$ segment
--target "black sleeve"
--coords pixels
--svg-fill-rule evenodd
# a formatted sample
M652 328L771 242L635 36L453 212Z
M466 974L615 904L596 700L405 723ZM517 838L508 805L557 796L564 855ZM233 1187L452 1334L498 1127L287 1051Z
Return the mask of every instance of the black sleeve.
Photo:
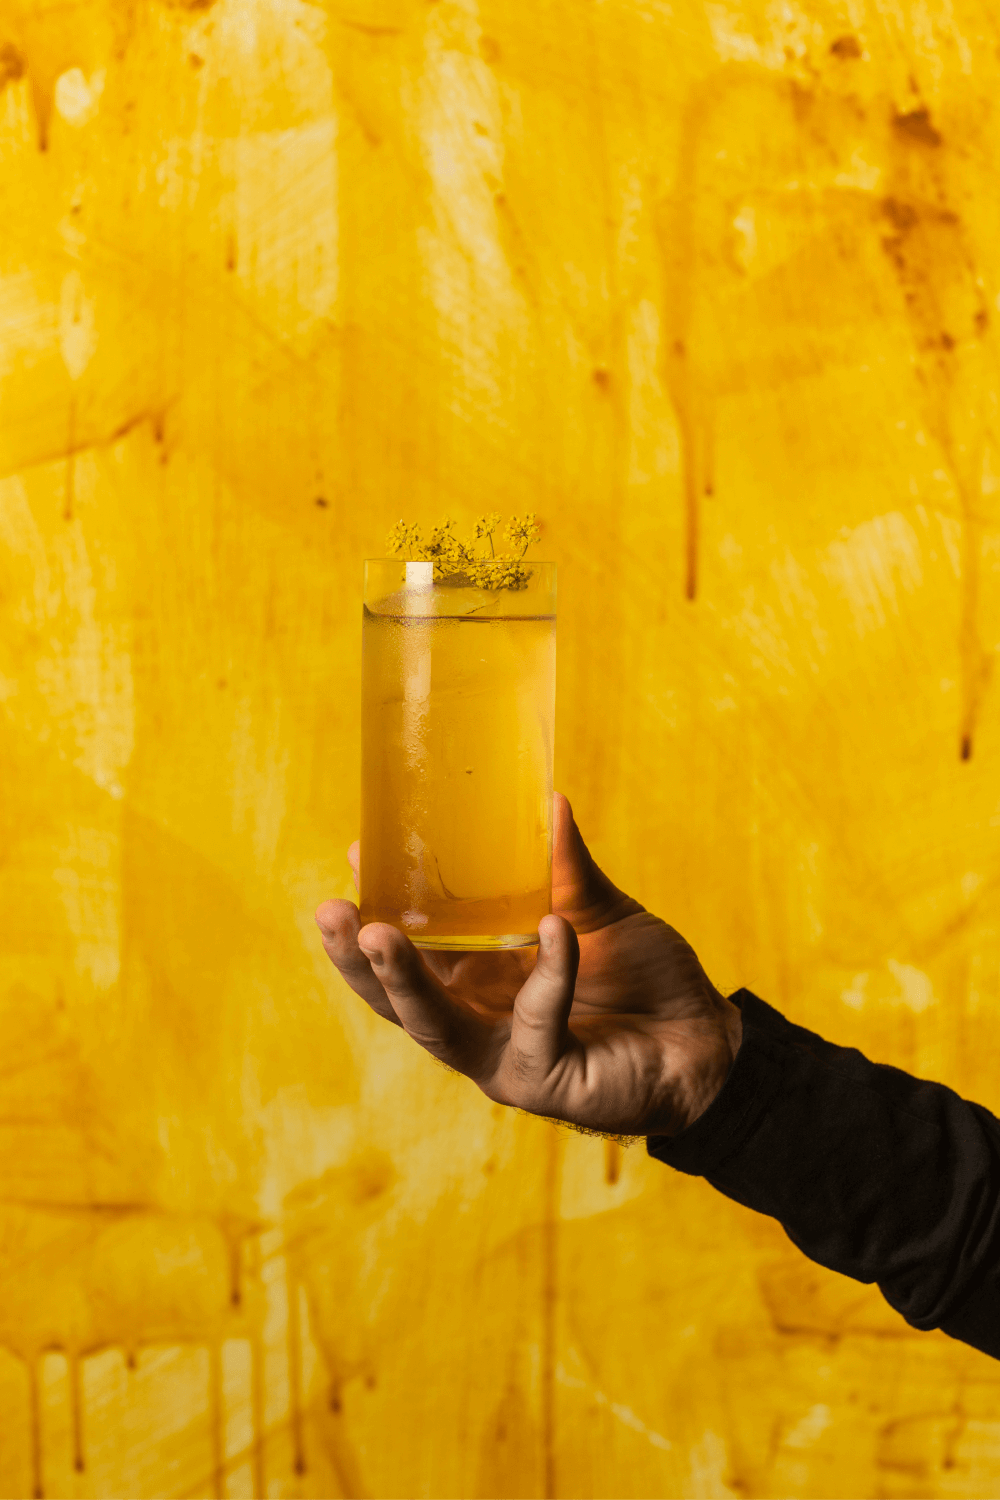
M682 1172L702 1176L728 1197L779 1220L792 1241L812 1260L865 1283L877 1282L887 1301L916 1329L938 1329L1000 1359L1000 1121L984 1108L964 1100L947 1088L867 1060L858 1050L837 1046L790 1022L745 989L731 998L743 1011L743 1042L724 1087L708 1110L677 1138L649 1137L648 1153Z

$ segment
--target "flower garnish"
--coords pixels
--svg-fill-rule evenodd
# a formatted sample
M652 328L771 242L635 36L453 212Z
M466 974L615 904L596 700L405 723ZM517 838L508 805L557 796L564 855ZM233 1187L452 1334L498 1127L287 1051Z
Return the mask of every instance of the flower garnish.
M474 522L472 542L462 541L457 534L454 521L447 518L433 528L428 539L424 539L420 526L399 520L389 532L386 543L389 554L415 560L434 560L433 578L435 583L453 586L470 586L491 591L524 589L531 576L531 570L522 563L527 550L541 535L534 513L511 517L502 534L510 549L506 554L498 554L494 538L501 524L500 514L493 512L481 516Z

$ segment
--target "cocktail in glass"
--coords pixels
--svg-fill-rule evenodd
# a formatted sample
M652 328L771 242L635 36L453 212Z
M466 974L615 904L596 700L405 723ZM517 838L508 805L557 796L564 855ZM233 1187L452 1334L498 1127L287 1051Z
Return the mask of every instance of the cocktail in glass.
M363 634L362 795L360 881L362 922L385 921L403 930L419 948L499 950L537 943L537 923L551 908L552 779L555 679L555 565L525 562L526 583L520 588L480 588L433 579L433 563L387 559L366 562Z

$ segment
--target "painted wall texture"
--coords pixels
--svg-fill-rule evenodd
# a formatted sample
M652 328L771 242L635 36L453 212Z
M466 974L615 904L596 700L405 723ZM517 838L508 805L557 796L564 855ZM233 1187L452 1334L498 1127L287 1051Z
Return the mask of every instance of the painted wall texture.
M749 985L797 1020L1000 1109L1000 686L989 679L1000 640L1000 344L1000 21L990 0L326 0L0 0L0 926L0 1491L4 1496L975 1497L1000 1493L1000 1366L939 1334L915 1334L870 1290L803 1261L779 1229L644 1157L492 1106L363 1009L326 965L311 920L319 899L352 891L343 851L357 829L360 565L394 521L536 509L561 576L557 781L612 876L690 937L719 986Z

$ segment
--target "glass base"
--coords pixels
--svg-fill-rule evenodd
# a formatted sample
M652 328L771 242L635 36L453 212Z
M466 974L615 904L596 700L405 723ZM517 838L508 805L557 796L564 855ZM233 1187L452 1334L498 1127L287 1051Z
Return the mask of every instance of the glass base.
M500 951L537 946L539 935L535 932L526 934L480 935L434 936L420 937L409 934L411 941L416 948L425 950L464 951Z

